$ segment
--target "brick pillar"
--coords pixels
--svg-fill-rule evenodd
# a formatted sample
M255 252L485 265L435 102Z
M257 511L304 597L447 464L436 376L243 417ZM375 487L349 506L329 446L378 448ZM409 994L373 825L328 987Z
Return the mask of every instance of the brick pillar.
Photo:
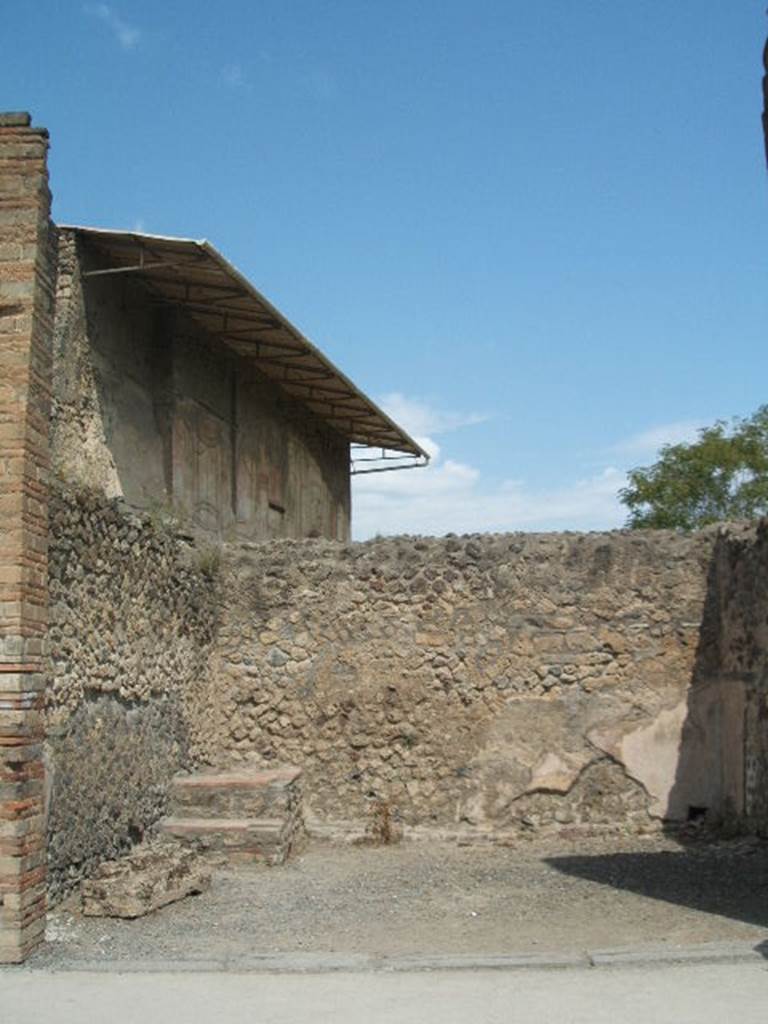
M20 962L45 937L46 850L45 846L43 740L44 661L47 623L47 485L54 263L47 170L47 131L31 127L29 114L0 114L0 963Z

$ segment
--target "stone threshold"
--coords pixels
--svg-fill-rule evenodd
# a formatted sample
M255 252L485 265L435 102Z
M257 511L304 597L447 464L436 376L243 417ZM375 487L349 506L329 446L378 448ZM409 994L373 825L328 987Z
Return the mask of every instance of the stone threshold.
M455 827L435 825L406 825L396 821L392 825L395 838L393 845L402 840L413 842L443 842L464 846L508 846L523 849L535 846L536 842L557 839L567 840L608 838L650 840L663 836L674 836L673 830L660 821L631 828L626 824L594 823L580 823L546 826L531 830L498 830L469 826ZM308 839L333 843L357 844L367 840L370 827L370 819L321 819L305 813L304 824Z
M480 954L434 954L383 956L368 954L283 953L238 955L216 958L190 956L183 959L163 959L129 960L121 959L73 960L65 963L36 965L33 958L22 966L0 966L0 973L19 971L48 974L66 972L130 974L217 973L319 974L330 973L412 973L465 970L469 971L508 970L599 969L658 966L747 963L768 966L768 939L755 946L751 942L731 943L705 943L687 946L639 946L570 953Z

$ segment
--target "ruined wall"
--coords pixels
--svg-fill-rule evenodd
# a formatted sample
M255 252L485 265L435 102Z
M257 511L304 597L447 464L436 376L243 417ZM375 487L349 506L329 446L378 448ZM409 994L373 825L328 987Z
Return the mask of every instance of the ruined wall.
M382 801L408 826L505 835L538 828L578 825L646 828L663 818L685 819L695 778L680 778L679 766L689 684L695 672L714 531L691 536L662 532L594 534L522 534L436 539L398 538L344 546L313 542L229 546L223 590L223 612L213 669L218 702L219 762L293 763L304 768L304 792L310 818L330 829L355 830Z
M765 822L766 747L765 590L768 533L765 527L712 529L689 537L666 532L506 535L435 539L395 538L356 544L286 540L202 550L170 525L130 510L120 501L56 488L52 499L50 568L51 650L47 753L51 786L49 819L51 891L56 898L103 860L128 848L165 813L168 782L177 769L202 764L295 764L303 768L308 821L319 834L359 834L384 812L409 832L505 839L545 829L652 829L705 808L715 816L734 814Z
M47 620L47 483L53 276L55 271L49 218L50 200L46 162L48 145L47 131L31 127L29 114L1 114L0 119L0 963L21 961L42 940L45 926L45 850L43 820L42 701L45 685L44 662Z
M689 750L698 744L708 749L710 760L705 774L720 787L722 816L746 828L768 835L768 520L757 524L727 527L720 532L710 574L710 597L704 618L705 654L689 695L689 711L686 729L690 735Z
M216 555L176 534L171 524L133 512L118 500L109 501L94 493L66 491L57 485L51 496L50 589L50 651L46 754L49 782L48 828L50 893L54 900L103 861L123 852L165 813L168 782L175 771L209 757L207 657L217 628Z
M298 403L281 393L279 386L260 377L247 362L215 342L181 312L156 304L135 274L83 277L83 271L100 268L101 262L73 232L61 232L54 367L53 457L58 474L71 482L100 490L109 497L121 496L137 508L172 506L189 524L215 535L248 538L323 536L342 540L348 537L350 508L348 444Z

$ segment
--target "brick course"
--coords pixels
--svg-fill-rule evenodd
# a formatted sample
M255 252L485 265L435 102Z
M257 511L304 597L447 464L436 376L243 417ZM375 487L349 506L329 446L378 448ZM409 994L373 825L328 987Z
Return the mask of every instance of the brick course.
M46 164L48 141L46 130L31 127L27 114L0 114L0 962L21 962L43 938L45 927L45 890L44 769L42 760L45 640L47 627L47 488L54 261L50 225L50 196Z

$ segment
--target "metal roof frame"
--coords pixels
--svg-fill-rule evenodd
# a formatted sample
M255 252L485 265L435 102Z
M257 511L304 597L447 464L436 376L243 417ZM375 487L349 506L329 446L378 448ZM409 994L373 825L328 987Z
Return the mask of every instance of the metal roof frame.
M289 395L347 439L355 451L380 449L383 456L372 461L397 464L370 468L359 464L371 459L352 459L352 474L424 466L429 462L429 454L355 385L207 241L62 224L59 229L73 232L95 249L108 265L83 271L84 278L135 273L161 305L181 306L192 320L279 385Z

